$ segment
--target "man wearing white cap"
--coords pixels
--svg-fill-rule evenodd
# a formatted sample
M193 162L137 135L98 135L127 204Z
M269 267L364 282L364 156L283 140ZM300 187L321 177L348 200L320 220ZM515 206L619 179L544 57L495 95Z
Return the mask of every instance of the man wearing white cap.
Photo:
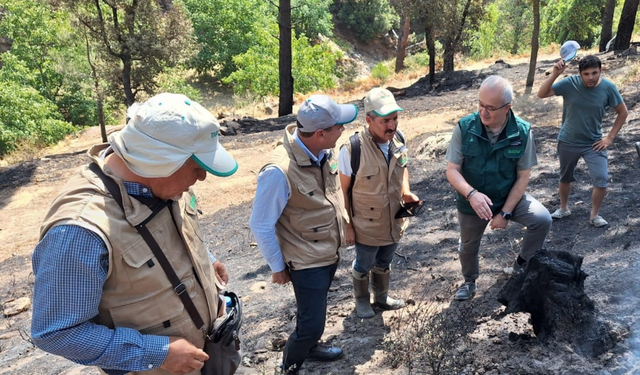
M541 85L538 94L541 99L556 95L563 97L563 109L562 124L558 137L558 156L560 164L560 178L559 185L560 207L551 215L556 220L572 215L568 205L571 183L575 181L574 172L580 157L587 164L593 187L591 209L589 223L596 227L603 227L609 224L599 213L600 209L605 197L608 183L608 159L607 148L612 144L627 118L627 108L616 86L610 81L601 77L601 62L598 57L591 55L583 57L578 63L579 75L572 75L556 83L553 82L566 70L565 58L574 58L576 46L564 45L565 49L562 53L563 58L554 65L552 73ZM608 108L612 108L618 113L607 136L603 137L602 128L603 117Z
M239 355L211 358L204 352L205 334L211 332L214 321L218 318L219 290L229 280L224 267L204 246L199 222L197 200L190 186L205 179L208 172L218 176L229 176L237 170L237 163L218 142L219 125L211 113L183 95L163 93L153 97L143 104L129 109L130 119L124 129L111 135L108 143L94 146L87 152L92 162L78 171L61 190L45 217L41 229L40 240L33 254L33 268L35 276L32 328L32 336L36 345L42 349L81 364L97 366L105 373L112 375L129 373L162 374L175 373L199 375L204 362L208 360L227 368L224 374L232 374L239 363ZM197 327L178 294L189 295L204 325ZM158 245L159 259L136 228L146 228ZM175 289L164 270L163 260L167 261L179 279L181 288Z
M259 247L272 272L272 282L283 285L292 282L296 299L297 310L295 331L290 335L283 352L283 368L285 373L296 374L306 359L325 361L332 361L342 356L342 349L318 343L324 331L327 306L327 294L338 265L341 247L344 243L344 234L346 222L343 197L339 180L337 155L332 151L344 129L344 125L353 121L358 113L355 105L338 105L326 95L313 95L302 103L297 114L297 123L287 127L283 138L260 171L250 225Z
M346 240L348 244L355 245L356 255L351 271L353 279L357 315L362 318L370 318L375 315L370 302L369 281L374 294L375 305L385 310L397 309L404 306L404 301L388 297L390 278L390 264L408 222L406 218L395 218L403 203L420 201L418 197L410 191L408 168L408 152L405 141L398 128L399 112L404 110L398 106L392 93L383 87L370 90L364 100L366 125L363 131L356 134L342 146L340 154L340 176L347 209L350 219L347 225ZM358 171L353 171L351 158L355 154L359 154ZM359 147L360 152L353 153L353 146Z

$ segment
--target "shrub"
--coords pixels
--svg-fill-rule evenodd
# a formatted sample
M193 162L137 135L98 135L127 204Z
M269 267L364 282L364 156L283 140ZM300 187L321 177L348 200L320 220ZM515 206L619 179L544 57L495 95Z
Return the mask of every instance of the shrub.
M11 82L0 82L0 156L13 151L18 143L28 143L37 146L42 146L55 143L76 130L72 125L62 120L62 117L54 104L45 98L32 87L24 86Z
M335 15L338 22L343 24L353 32L355 37L362 41L368 41L374 39L375 37L383 35L391 29L393 25L398 23L399 17L387 0L336 0L332 7L332 11Z
M248 91L259 97L279 94L279 78L278 57L279 53L278 40L271 35L277 35L277 26L274 22L269 29L263 31L258 45L252 47L245 53L234 57L234 62L239 69L222 80L224 83L233 85L235 94L241 94ZM335 87L335 71L336 61L340 56L340 52L333 52L327 44L323 43L313 46L309 45L309 40L304 35L299 37L292 35L292 73L294 80L294 92L301 93Z
M202 101L202 96L201 92L189 83L189 72L182 67L166 68L164 72L159 75L156 80L158 86L157 89L158 92L168 92L186 95L188 97L193 100L198 102Z
M381 81L381 83L383 83L387 80L391 73L388 67L382 63L377 63L371 71L371 76L375 79Z

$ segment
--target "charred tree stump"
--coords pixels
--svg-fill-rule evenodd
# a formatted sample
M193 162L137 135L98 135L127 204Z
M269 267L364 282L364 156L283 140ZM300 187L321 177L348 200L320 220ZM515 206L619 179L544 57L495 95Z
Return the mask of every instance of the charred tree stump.
M585 355L598 356L614 347L617 340L608 323L597 317L597 310L593 302L584 292L584 281L588 275L581 270L582 258L563 251L556 252L541 250L530 260L524 270L511 277L499 292L498 301L507 307L506 313L526 312L530 313L533 330L539 340L544 341L551 339L568 342L575 349Z

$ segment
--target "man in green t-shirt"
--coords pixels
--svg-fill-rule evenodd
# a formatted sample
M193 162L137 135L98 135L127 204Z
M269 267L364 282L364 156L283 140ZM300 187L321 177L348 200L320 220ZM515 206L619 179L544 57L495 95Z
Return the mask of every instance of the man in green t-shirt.
M589 222L596 227L604 227L609 223L598 214L606 193L608 178L608 161L607 148L611 145L627 118L627 108L616 86L610 81L601 77L601 62L597 56L589 55L579 61L579 75L572 75L554 84L558 77L566 68L564 60L560 60L554 65L552 73L542 84L538 93L539 98L547 98L555 95L563 97L563 109L562 124L558 137L558 156L560 163L560 180L559 185L560 207L551 216L557 220L572 214L567 205L572 183L575 179L574 170L581 156L587 165L593 184L591 213ZM607 108L612 108L618 113L612 127L605 138L602 133L602 121Z

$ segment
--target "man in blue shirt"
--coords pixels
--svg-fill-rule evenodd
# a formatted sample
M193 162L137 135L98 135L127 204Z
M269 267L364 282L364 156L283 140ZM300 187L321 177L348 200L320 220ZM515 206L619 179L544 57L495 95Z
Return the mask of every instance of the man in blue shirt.
M609 223L598 214L605 197L608 180L608 159L607 148L611 145L627 118L627 108L615 85L610 81L601 77L601 62L598 57L591 55L582 58L579 62L579 75L572 75L557 83L553 83L564 71L566 67L564 60L559 60L553 67L553 71L540 87L538 95L541 99L556 95L563 97L563 107L562 124L558 137L558 156L560 163L560 178L559 185L560 207L551 215L555 220L571 215L568 205L571 183L575 181L574 170L581 156L588 167L593 186L592 203L589 222L596 227L604 227ZM602 121L607 108L613 108L617 114L612 127L607 136L603 137L602 130Z
M40 241L33 253L34 287L32 336L36 346L80 364L97 366L110 375L143 372L148 375L174 373L198 375L205 361L235 360L233 373L239 362L239 357L212 358L204 351L205 333L211 332L214 320L218 319L219 288L229 280L224 266L205 249L199 224L197 202L191 186L205 179L208 172L218 176L229 176L238 169L237 163L218 142L219 125L210 112L183 95L164 93L129 109L130 120L123 130L112 134L107 144L93 146L88 153L92 162L73 175L53 203L43 222ZM155 255L133 226L145 225L184 287L181 291L175 290ZM204 323L202 327L196 327L179 296L187 292ZM97 172L96 166L120 188L122 209Z
M306 359L325 361L336 360L343 355L342 349L318 343L324 331L327 306L327 295L340 258L340 249L344 242L346 215L338 170L338 158L333 149L346 124L356 119L357 107L353 105L338 105L326 95L313 95L300 106L297 116L297 123L289 125L285 130L283 138L260 171L250 225L259 247L272 272L272 282L283 285L291 281L295 293L297 310L295 331L291 334L283 351L283 369L288 374L297 374Z

